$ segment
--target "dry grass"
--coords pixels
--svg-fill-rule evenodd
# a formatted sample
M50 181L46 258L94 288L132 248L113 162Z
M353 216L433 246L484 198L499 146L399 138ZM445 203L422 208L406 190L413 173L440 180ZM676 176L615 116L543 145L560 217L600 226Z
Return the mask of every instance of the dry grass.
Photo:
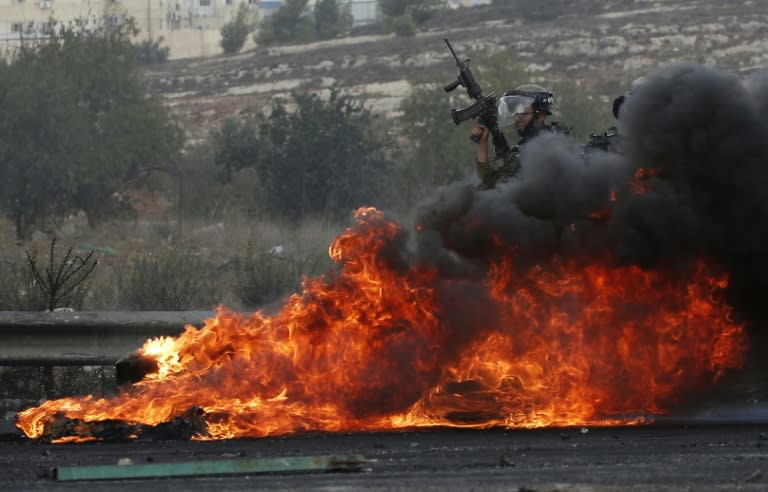
M235 309L247 308L238 295L238 278L234 267L238 258L247 254L250 243L257 253L265 253L280 245L289 264L318 268L306 258L326 257L329 243L350 224L311 220L296 224L268 220L250 221L238 216L213 225L200 221L185 221L179 238L179 224L173 220L147 220L115 222L91 230L82 220L71 220L57 231L57 245L63 248L89 245L97 250L99 263L92 275L92 287L83 310L115 310L125 298L119 299L120 274L126 274L126 265L137 264L140 259L157 258L180 251L194 255L207 267L203 275L210 275L200 285L221 287L216 303ZM30 400L96 392L108 392L114 389L114 367L56 368L47 376L42 367L0 367L0 397ZM28 241L16 241L12 224L6 218L0 218L0 289L10 289L9 285L3 282L12 266L23 266L26 251L48 252L50 246L50 236L39 232ZM209 310L216 306L204 305L192 309ZM109 255L106 248L113 248L118 255ZM49 381L50 387L45 387L44 381ZM295 276L295 269L288 272Z
M318 261L306 262L306 258L326 258L329 243L350 224L308 219L298 224L271 220L249 220L243 217L234 217L213 224L194 220L184 220L181 229L174 218L112 222L93 229L88 227L83 217L74 217L51 233L35 232L30 240L16 241L12 224L6 219L0 219L0 260L3 266L21 263L27 251L46 252L50 246L50 235L55 234L61 247L74 246L76 250L96 249L99 263L92 276L93 286L84 310L102 310L119 309L118 277L132 261L149 256L160 257L179 251L198 257L212 268L201 274L210 275L220 288L218 303L237 309L243 306L236 292L237 284L233 267L237 259L249 252L274 252L317 269ZM198 309L210 309L215 306L205 305Z

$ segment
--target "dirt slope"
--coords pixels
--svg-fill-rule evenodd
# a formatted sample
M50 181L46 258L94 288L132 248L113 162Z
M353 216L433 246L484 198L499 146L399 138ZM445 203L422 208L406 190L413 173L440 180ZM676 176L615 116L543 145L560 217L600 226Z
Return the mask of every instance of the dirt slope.
M408 88L407 79L428 68L444 71L446 81L453 80L455 68L442 39L448 36L462 56L469 56L480 48L512 48L534 81L545 83L566 78L580 84L591 93L606 100L627 87L634 79L663 64L684 61L716 64L732 71L746 72L768 65L768 3L760 0L746 1L689 0L685 2L666 0L570 0L560 9L522 12L508 7L477 7L444 12L428 22L416 36L408 38L362 31L352 37L306 45L259 48L234 56L179 60L145 69L143 75L151 91L164 97L185 122L192 137L205 138L215 122L224 117L261 111L272 97L286 94L298 87L321 91L337 88L362 96L373 110L388 114L396 113L398 104Z

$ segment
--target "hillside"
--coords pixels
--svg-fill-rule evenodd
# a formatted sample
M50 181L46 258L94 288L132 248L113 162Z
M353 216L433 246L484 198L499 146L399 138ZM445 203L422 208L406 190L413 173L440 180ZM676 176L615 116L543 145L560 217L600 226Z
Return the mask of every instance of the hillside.
M607 102L635 79L662 64L685 61L714 64L736 72L749 72L768 64L768 3L760 0L735 1L697 0L680 1L664 0L570 0L565 7L550 9L539 7L523 12L512 8L487 6L444 12L430 20L415 37L406 38L362 30L352 37L304 45L258 48L233 56L178 60L146 68L143 73L150 91L167 99L169 106L183 119L192 138L205 138L215 121L228 116L254 113L263 109L270 99L299 87L320 91L335 88L363 97L372 110L392 115L408 88L407 80L427 68L444 71L446 83L455 77L455 67L442 39L449 37L462 58L484 48L495 50L511 47L533 81L544 85L564 78L578 83L589 93Z

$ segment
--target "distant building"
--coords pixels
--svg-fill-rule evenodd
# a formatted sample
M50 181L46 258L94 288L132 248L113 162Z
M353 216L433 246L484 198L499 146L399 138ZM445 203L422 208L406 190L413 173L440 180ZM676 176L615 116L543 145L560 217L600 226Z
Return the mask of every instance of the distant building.
M241 2L257 9L257 0L3 0L0 6L0 40L16 40L45 33L50 27L51 18L62 24L80 18L103 19L106 23L117 24L129 17L134 17L142 38L156 38L174 30L187 29L218 29L234 15Z
M378 0L350 0L350 9L353 19L353 26L358 26L370 24L377 22L380 18L380 13L378 5Z
M44 35L50 31L53 18L56 22L65 24L76 19L87 18L117 25L132 16L139 30L138 38L156 40L162 37L164 45L170 47L170 58L206 56L220 53L220 27L233 18L242 3L252 10L255 19L262 19L282 7L284 0L0 0L0 53L12 47L22 40ZM355 27L377 22L382 18L378 0L338 0L340 4L348 7ZM465 2L482 2L485 0L449 0ZM309 0L309 8L313 7L316 0Z
M338 0L340 5L348 7L353 18L353 26L359 26L374 23L380 18L380 13L378 5L379 0ZM261 18L266 17L284 5L284 0L261 0L259 3L259 10ZM308 7L313 8L317 0L309 0Z

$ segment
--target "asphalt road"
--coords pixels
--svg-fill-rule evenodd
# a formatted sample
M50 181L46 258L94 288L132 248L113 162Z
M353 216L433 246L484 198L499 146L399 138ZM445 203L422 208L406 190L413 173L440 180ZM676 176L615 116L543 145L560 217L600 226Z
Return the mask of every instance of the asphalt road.
M298 436L264 439L209 442L157 441L52 445L31 441L11 431L0 432L0 491L52 490L147 491L175 490L196 491L289 490L469 490L542 491L637 490L768 490L768 423L723 424L710 422L684 425L679 423L639 427L523 430L468 430L446 429L390 433ZM200 477L60 482L51 477L51 470L57 467L118 463L127 459L134 463L182 463L191 461L329 454L363 454L369 462L361 472L321 472L254 474Z

